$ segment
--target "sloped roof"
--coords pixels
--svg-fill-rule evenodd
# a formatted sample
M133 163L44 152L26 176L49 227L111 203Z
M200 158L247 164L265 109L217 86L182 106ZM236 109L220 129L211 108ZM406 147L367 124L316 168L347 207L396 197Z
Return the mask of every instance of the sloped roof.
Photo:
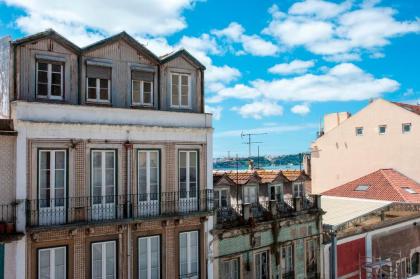
M227 175L228 178L234 183L239 185L243 185L247 184L250 180L255 180L259 183L261 180L256 171L238 171L240 172L232 171L217 171L213 173L213 178L216 174L216 178L217 177L223 174Z
M414 105L398 102L392 102L392 103L397 105L416 114L420 115L420 105Z
M107 44L115 42L119 40L124 40L130 45L136 49L144 53L150 58L156 62L159 62L159 58L153 53L143 45L123 30L122 32L94 43L83 48L82 51L84 52L91 51L98 48L102 47Z
M271 183L277 179L280 175L284 180L288 180L283 174L281 170L256 170L257 174L261 177L261 182L264 183Z
M306 178L304 179L310 180L309 176L306 175L303 170L282 170L282 174L290 181L294 181L298 179L299 177L303 176Z
M176 58L182 55L184 55L201 69L206 69L204 65L199 61L191 54L186 50L182 48L178 50L164 55L159 57L162 64L163 63L167 63L167 62Z
M226 179L229 183L234 184L235 184L228 175L224 172L214 172L213 175L213 184L215 185L219 183L222 179Z
M322 209L326 212L323 216L323 224L328 225L336 226L344 223L360 216L364 215L388 205L392 203L391 201L380 201L376 200L360 199L343 197L325 196L321 196L321 205Z
M420 203L420 184L397 171L393 169L381 169L379 170L327 191L323 192L322 195L369 199L392 201L411 202Z
M45 38L51 38L57 41L63 45L64 46L72 50L77 53L81 52L81 48L76 45L52 29L46 29L48 30L31 35L18 39L14 41L13 42L14 45L19 45L24 44L38 40Z

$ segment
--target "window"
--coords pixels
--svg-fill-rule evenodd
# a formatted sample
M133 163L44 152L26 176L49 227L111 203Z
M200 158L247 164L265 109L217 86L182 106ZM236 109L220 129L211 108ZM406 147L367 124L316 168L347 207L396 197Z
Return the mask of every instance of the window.
M257 187L255 186L245 186L243 192L244 190L244 203L248 204L249 203L256 203L257 201Z
M305 252L306 264L306 270L307 278L315 278L314 276L316 275L317 271L317 248L316 241L315 239L311 239L306 241L306 248Z
M190 75L187 74L173 73L171 75L171 107L180 108L189 108L190 106L190 90L191 92L190 83Z
M179 245L180 249L179 253L180 257L180 278L188 278L199 279L199 256L198 235L198 231L192 231L190 232L186 232L180 233L180 241Z
M91 173L92 177L91 179L92 183L92 199L94 204L99 204L114 203L114 196L116 192L116 187L115 178L116 174L115 169L116 162L115 161L115 150L92 150L92 169Z
M215 189L214 192L214 202L215 208L227 207L229 204L229 190L227 189Z
M281 184L277 184L275 185L271 185L270 188L270 200L274 200L281 201L282 199L282 191L283 185Z
M304 183L302 182L294 182L292 183L293 187L293 196L296 197L303 197L305 194Z
M363 134L363 127L356 127L355 132L356 130L356 136L362 136Z
M407 187L402 187L405 191L411 194L417 194L417 193L414 189Z
M153 106L153 73L149 72L136 71L132 71L132 105Z
M56 100L63 100L63 63L58 63L37 61L37 75L36 79L37 83L36 86L37 98L42 98Z
M239 279L239 259L231 259L233 260L223 261L221 264L221 278L224 279Z
M39 189L38 191L39 195L39 206L42 208L53 208L65 206L66 184L66 150L39 150L39 161L38 165L39 179L38 185Z
M98 66L88 65L87 68L87 102L105 103L110 103L111 79L111 68L109 67Z
M139 279L160 279L160 236L151 236L149 237L143 237L139 238L138 246L139 268Z
M117 275L116 266L116 241L109 241L105 242L101 242L93 243L91 247L92 251L91 261L92 279L115 279Z
M66 247L57 247L53 248L39 249L38 252L38 279L64 279L67 277L66 258Z
M159 179L159 150L140 150L138 153L138 185L139 201L156 201L158 200L160 184Z
M294 278L294 258L293 245L288 245L281 248L281 268L282 278Z
M411 123L405 123L403 124L402 125L402 131L403 133L407 133L411 132Z
M264 251L255 255L255 278L258 279L268 279L269 277L269 266L268 251Z
M385 125L381 125L379 126L378 127L378 131L380 135L384 135L386 132L386 130L387 126Z
M197 198L198 171L198 156L197 151L179 151L179 184L180 194L181 198Z
M365 184L361 184L357 186L355 190L356 191L367 191L369 187L369 185Z

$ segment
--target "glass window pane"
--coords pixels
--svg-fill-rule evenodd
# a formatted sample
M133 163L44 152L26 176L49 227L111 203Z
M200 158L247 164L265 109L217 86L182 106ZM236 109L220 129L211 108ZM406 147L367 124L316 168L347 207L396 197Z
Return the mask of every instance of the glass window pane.
M188 86L181 86L181 105L186 106L188 106L189 101L188 90Z
M181 84L183 85L187 85L188 87L188 76L184 75L182 75L181 78Z
M59 85L52 85L51 88L51 95L54 96L61 96L61 86Z
M152 83L148 82L144 82L143 85L143 92L146 93L146 92L151 93L152 87Z
M151 93L149 92L144 92L143 96L144 100L144 102L143 100L144 104L151 104L152 102L151 97Z
M133 80L132 85L133 86L132 91L133 91L132 93L133 103L140 103L140 81L137 81Z
M106 79L100 79L100 88L103 89L108 89L108 80Z
M38 83L37 94L43 96L47 96L48 94L48 86L49 85L45 84Z
M61 71L62 65L58 64L52 64L52 72L61 73Z
M88 91L88 97L86 98L91 99L96 99L96 88L89 88Z
M102 153L97 151L93 151L95 152L92 152L93 158L93 167L96 168L101 168L102 166Z
M108 93L108 89L106 88L107 89L102 89L101 87L100 92L100 100L108 100L109 98Z
M44 84L48 83L48 72L44 71L38 71L38 82L40 83L44 83Z
M106 162L106 166L104 167L109 168L113 169L114 167L114 163L115 153L113 152L106 152L105 155Z
M179 89L178 85L172 84L172 105L177 106L179 105Z
M88 78L88 87L92 87L96 88L96 79L94 78Z
M48 63L38 62L38 70L40 70L47 71L48 69Z
M50 256L51 252L49 249L45 249L43 250L39 250L39 257L38 262L39 260L39 272L40 278L44 279L45 278L50 278Z
M60 85L61 83L61 73L52 73L51 77L52 79L51 83L56 85Z
M65 152L63 151L56 151L55 154L55 168L58 169L64 169L65 167Z

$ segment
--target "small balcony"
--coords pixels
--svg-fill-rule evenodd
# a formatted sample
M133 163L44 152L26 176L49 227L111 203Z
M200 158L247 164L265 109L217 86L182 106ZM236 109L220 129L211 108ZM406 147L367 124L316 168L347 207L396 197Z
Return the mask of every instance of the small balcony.
M286 197L277 200L263 201L259 201L254 203L233 205L224 207L215 208L215 214L217 222L216 227L219 228L233 227L238 226L245 225L251 222L256 222L267 221L279 218L284 218L305 213L312 210L318 210L321 208L319 202L318 196L314 195L308 195L304 197Z
M0 204L0 242L7 242L15 240L19 238L22 234L17 231L16 224L16 214L18 207L18 203L12 203L8 204Z
M98 223L133 220L141 220L192 215L208 215L213 209L213 190L207 190L184 192L169 192L142 194L124 195L95 196L91 197L71 197L63 199L36 199L27 201L27 227L38 227L53 226L69 224Z

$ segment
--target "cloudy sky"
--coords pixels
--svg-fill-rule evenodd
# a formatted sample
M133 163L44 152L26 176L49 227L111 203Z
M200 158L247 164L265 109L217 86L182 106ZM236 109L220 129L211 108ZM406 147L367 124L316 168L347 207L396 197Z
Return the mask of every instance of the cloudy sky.
M184 47L206 65L206 109L214 115L215 138L214 151L216 156L225 156L229 150L231 154L247 155L247 149L240 137L241 131L268 133L255 138L260 144L261 154L283 154L306 151L314 138L323 114L338 111L356 112L368 103L369 99L380 97L387 99L415 103L420 96L419 70L420 60L420 2L416 0L393 1L363 0L334 1L312 0L300 1L278 0L248 0L244 1L208 0L131 0L127 1L97 0L48 1L44 0L0 0L0 36L11 35L14 39L50 28L54 29L81 47L124 30L159 55Z

